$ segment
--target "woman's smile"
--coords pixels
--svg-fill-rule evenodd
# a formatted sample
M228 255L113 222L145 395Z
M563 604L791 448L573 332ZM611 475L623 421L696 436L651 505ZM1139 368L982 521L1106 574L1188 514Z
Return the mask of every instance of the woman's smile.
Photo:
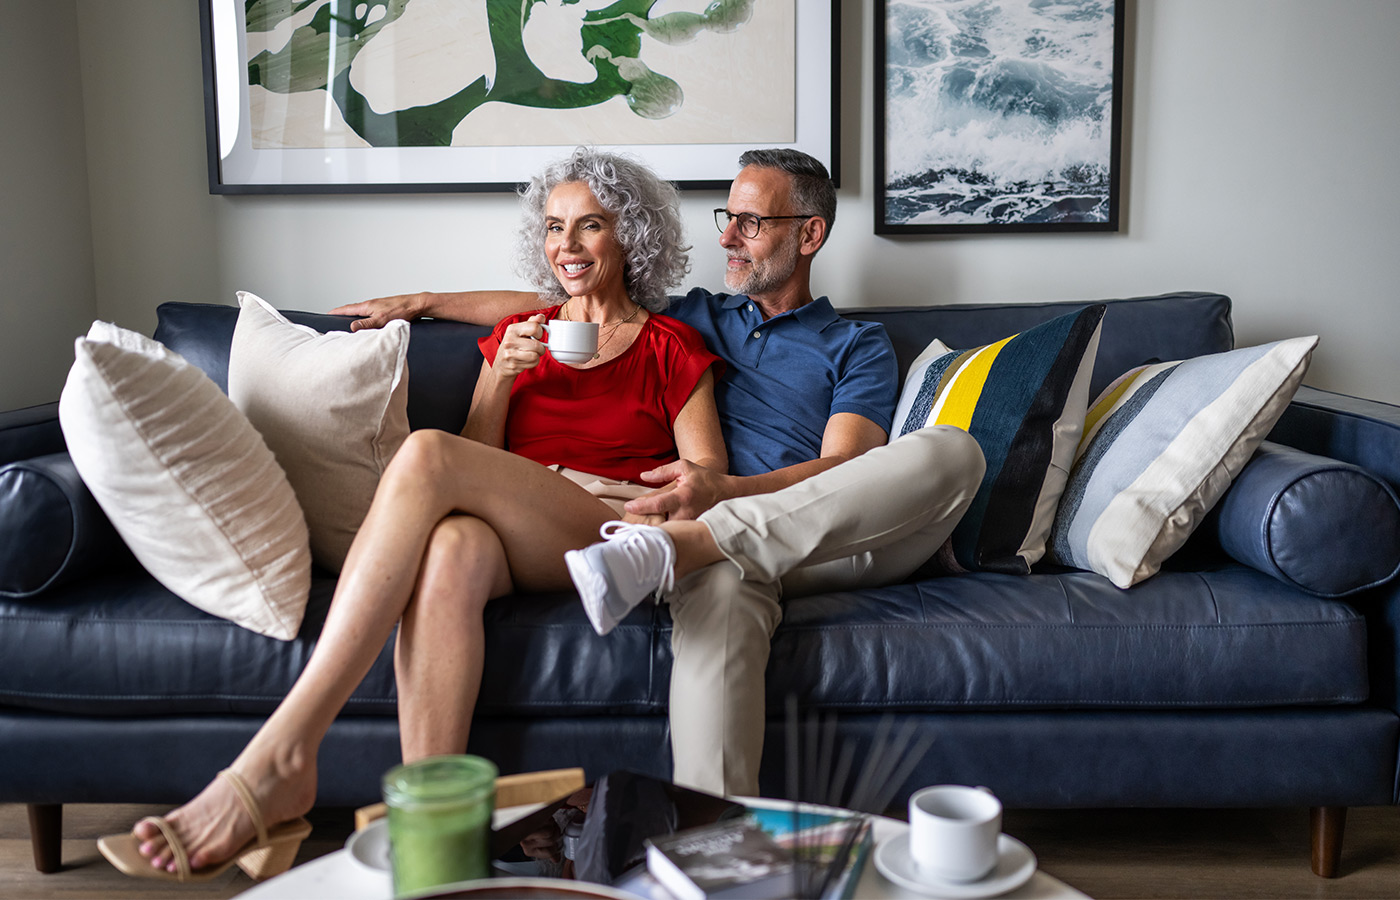
M570 182L559 185L551 192L546 202L545 217L546 238L545 251L556 277L569 295L574 297L593 296L600 300L626 298L622 250L615 236L615 217L599 203L585 182Z

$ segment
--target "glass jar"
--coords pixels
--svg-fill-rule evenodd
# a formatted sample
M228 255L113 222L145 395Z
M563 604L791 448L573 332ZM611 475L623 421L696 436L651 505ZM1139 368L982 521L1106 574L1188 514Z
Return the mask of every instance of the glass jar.
M490 877L489 845L495 797L496 766L486 759L467 755L430 757L393 768L382 777L383 798L387 806L393 888L397 898L443 884Z

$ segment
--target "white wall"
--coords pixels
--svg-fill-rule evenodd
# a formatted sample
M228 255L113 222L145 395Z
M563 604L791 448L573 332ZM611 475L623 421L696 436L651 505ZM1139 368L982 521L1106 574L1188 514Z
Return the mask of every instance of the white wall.
M843 15L843 183L839 222L816 267L817 286L839 305L918 304L1101 298L1197 289L1232 295L1238 341L1245 344L1316 331L1324 337L1308 381L1318 386L1400 403L1400 365L1390 347L1400 328L1400 211L1400 177L1392 150L1400 141L1395 85L1400 83L1400 4L1391 0L1140 0L1130 4L1131 95L1127 119L1125 229L1115 235L875 238L871 168L872 1L848 2ZM247 288L286 308L325 309L345 301L410 290L519 286L509 264L515 201L507 195L210 197L207 192L197 14L189 0L77 0L84 78L99 314L149 333L157 302L175 299L232 302L233 290ZM718 285L723 265L708 212L724 195L704 191L685 197L697 283Z
M0 411L56 400L73 357L73 338L86 330L96 312L83 129L83 102L78 72L77 21L72 4L0 0L0 90L0 273Z
M98 316L150 335L155 329L157 304L168 301L232 302L216 294L218 270L232 257L220 238L218 223L226 204L209 194L205 158L202 75L197 4L188 0L77 0L92 212L92 241L97 283Z

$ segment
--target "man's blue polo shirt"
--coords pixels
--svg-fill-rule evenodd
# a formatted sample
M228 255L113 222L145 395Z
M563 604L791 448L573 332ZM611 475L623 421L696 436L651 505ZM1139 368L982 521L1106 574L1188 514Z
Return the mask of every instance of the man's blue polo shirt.
M744 295L713 294L698 287L685 296L673 298L667 313L699 330L711 350L727 362L727 370L716 386L716 398L731 474L756 475L817 458L828 419L835 413L854 413L870 419L889 432L897 393L897 361L890 341L882 326L840 318L826 297L765 321L757 305Z

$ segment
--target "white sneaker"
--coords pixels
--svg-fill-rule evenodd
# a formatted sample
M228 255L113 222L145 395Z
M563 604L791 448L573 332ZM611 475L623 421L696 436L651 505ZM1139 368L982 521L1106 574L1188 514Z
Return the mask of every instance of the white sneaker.
M566 551L565 561L589 619L599 635L605 635L640 602L653 593L662 594L672 589L674 580L675 547L669 536L660 527L609 521L599 530L604 541L579 550Z

